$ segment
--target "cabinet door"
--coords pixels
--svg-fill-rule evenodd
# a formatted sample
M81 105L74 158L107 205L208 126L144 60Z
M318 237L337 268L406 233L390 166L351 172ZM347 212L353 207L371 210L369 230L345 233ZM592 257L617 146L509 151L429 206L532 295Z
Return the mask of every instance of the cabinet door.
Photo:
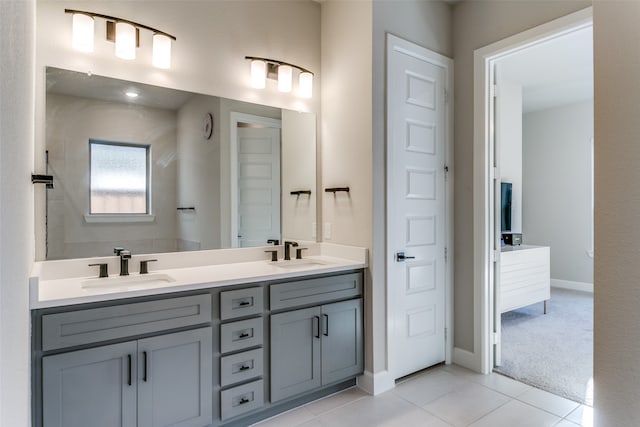
M363 345L362 322L362 299L357 299L322 306L321 330L322 334L322 384L328 384L360 374L363 370Z
M44 357L42 361L43 367L43 427L121 427L136 426L136 341L123 343Z
M178 426L183 427L190 426L199 427L212 424L212 394L213 390L212 367L212 327L193 330L138 340L138 427Z
M321 385L320 340L320 306L311 308L282 313L271 316L271 401L273 402L311 390Z

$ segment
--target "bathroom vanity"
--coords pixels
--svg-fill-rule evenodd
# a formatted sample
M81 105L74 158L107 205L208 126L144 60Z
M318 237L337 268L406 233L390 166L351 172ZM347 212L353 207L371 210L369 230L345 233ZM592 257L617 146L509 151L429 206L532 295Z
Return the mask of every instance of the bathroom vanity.
M41 265L43 277L33 277L32 326L33 405L34 425L47 427L101 425L146 426L235 426L246 425L352 385L363 370L363 332L362 328L363 270L367 262L365 252L360 260L319 255L300 260L270 262L261 260L155 271L147 283L133 280L146 275L133 272L130 279L73 277L46 280L46 276L55 277L56 266Z

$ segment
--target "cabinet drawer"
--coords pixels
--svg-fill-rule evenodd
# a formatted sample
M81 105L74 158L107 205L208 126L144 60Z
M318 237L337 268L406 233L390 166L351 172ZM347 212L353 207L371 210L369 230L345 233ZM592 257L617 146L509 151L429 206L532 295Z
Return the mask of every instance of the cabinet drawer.
M310 304L321 304L325 302L359 296L362 292L362 273L351 273L342 275L295 281L279 284L270 285L270 310L277 310Z
M227 390L221 391L221 419L225 420L264 406L264 384L262 379L254 382L240 386Z
M51 314L42 316L42 346L44 351L72 346L80 345L167 330L174 328L196 325L211 322L211 296L207 294L129 304L122 304L113 306Z
M259 377L263 375L263 349L259 348L241 353L222 357L221 360L221 386L224 387L236 383Z
M220 315L222 320L224 320L253 315L262 314L263 310L263 287L256 287L251 288L220 292Z
M221 353L225 353L263 344L263 322L262 318L254 318L221 325L220 329L221 343Z

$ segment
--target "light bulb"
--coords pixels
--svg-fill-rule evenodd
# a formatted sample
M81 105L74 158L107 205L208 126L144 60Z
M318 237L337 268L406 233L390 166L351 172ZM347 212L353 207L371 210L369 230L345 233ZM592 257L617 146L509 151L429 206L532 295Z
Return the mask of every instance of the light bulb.
M311 98L313 91L313 73L304 71L299 74L299 96L306 98Z
M171 40L168 36L161 34L153 34L153 58L152 62L155 67L163 69L169 69L171 65Z
M265 61L259 60L251 60L251 87L258 89L264 89L266 86L266 69L267 65Z
M278 90L281 92L291 92L292 88L292 67L288 65L280 65L278 68Z
M136 58L136 30L133 25L123 22L116 22L115 47L115 55L121 59L132 60Z
M83 14L77 13L73 14L72 33L72 47L77 50L84 52L93 52L94 48L94 19L90 16Z

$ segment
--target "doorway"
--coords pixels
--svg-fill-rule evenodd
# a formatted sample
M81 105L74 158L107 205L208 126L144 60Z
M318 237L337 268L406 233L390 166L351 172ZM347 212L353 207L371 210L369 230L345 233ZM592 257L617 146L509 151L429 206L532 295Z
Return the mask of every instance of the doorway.
M387 281L388 285L390 338L389 347L391 370L394 380L438 363L450 361L452 340L447 338L451 314L451 289L452 263L448 254L451 247L452 182L449 178L452 158L451 129L452 105L448 95L452 78L452 60L397 37L387 34Z
M500 118L500 102L495 95L496 85L504 75L500 66L506 64L508 59L566 37L572 37L582 31L590 29L592 25L592 11L588 8L478 50L475 55L475 115L476 119L474 160L476 182L474 187L475 201L475 269L476 273L475 292L480 298L480 312L476 319L476 336L480 342L482 372L490 373L494 366L501 363L501 300L505 293L500 289L502 268L507 260L501 250L501 186L504 176L502 172L518 161L501 162L501 144L505 140L499 132L499 121L493 121ZM541 61L535 69L539 72L552 63ZM522 191L522 176L514 178L518 188ZM591 206L585 206L586 214L591 217ZM584 255L592 252L590 247L584 247ZM503 85L499 84L497 90L499 94ZM527 197L525 193L520 193L521 198ZM562 182L554 182L558 186L562 186ZM520 200L520 208L526 205ZM553 210L552 204L545 209ZM527 233L522 236L526 243ZM590 143L586 137L584 143ZM522 229L514 231L522 233ZM518 219L522 220L521 212Z

